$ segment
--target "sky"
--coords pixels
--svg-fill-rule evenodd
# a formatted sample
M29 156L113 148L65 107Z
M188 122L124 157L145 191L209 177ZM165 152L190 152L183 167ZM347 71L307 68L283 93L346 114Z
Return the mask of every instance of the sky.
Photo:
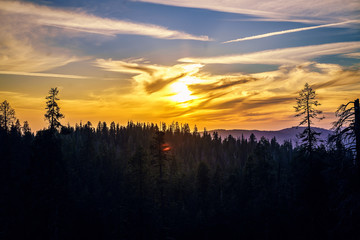
M276 130L298 125L301 120L295 117L294 106L299 92L307 82L316 92L325 120L314 122L314 126L330 129L335 118L334 113L338 106L360 97L360 2L356 0L328 0L318 1L296 0L130 0L104 0L0 1L0 101L8 100L21 122L27 120L34 132L47 126L44 119L46 96L50 88L58 87L61 111L66 117L60 121L63 125L91 121L95 126L98 121L115 122L124 125L129 121L140 122L169 123L176 121L207 129L245 129Z

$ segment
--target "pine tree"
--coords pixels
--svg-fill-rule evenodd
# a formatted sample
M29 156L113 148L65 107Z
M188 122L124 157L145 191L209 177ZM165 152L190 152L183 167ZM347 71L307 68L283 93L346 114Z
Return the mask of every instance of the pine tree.
M330 138L331 141L335 142L344 140L345 144L352 150L355 150L356 154L356 161L359 167L360 165L360 118L359 99L354 100L356 101L350 102L346 104L342 104L337 110L335 114L338 119L337 121L333 123L333 128L335 131L335 135Z
M22 129L23 129L24 134L27 133L31 133L31 129L29 124L28 121L24 121Z
M11 128L11 132L14 133L21 135L21 125L19 119L17 119L15 123L12 124Z
M205 198L206 195L209 187L209 180L210 182L209 175L209 168L207 164L205 162L201 161L198 166L197 171L197 181L199 194L200 194L202 198Z
M14 124L16 119L15 115L15 111L5 99L0 105L0 127L5 130L8 131L13 124Z
M304 131L299 136L307 150L309 154L312 152L314 145L317 141L317 136L321 134L319 133L311 129L312 119L317 119L321 120L325 117L319 117L317 116L323 112L314 108L320 105L320 104L316 99L316 94L314 90L310 87L307 82L304 87L300 92L298 98L296 98L297 102L297 106L294 106L296 113L297 111L296 117L303 116L299 126L303 125L307 125Z
M197 171L197 182L198 192L200 207L204 214L207 215L208 201L208 193L210 182L209 171L210 171L208 166L205 162L201 161L198 166Z
M165 162L167 161L166 152L170 149L165 142L164 138L165 134L164 132L160 131L156 131L154 138L154 141L152 146L153 154L154 158L153 165L158 168L157 184L159 189L160 200L160 204L161 212L164 208L164 184Z
M61 127L61 123L58 121L62 118L64 118L64 116L61 112L60 114L60 106L59 108L57 101L60 99L56 97L58 96L59 91L56 86L55 88L50 88L49 95L45 98L47 99L46 106L47 111L45 115L44 115L46 120L49 122L49 128L53 130L58 128Z

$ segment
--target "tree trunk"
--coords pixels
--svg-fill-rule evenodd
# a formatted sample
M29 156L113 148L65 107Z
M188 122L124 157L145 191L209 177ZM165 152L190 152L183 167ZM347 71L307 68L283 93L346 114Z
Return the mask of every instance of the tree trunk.
M311 133L310 120L309 105L309 100L308 96L306 100L307 108L307 115L308 131L308 151L311 156L312 148L312 144Z
M355 115L355 122L354 126L356 142L356 163L359 169L359 175L360 173L360 112L359 103L359 99L357 99L354 101Z
M7 117L8 119L7 112L7 108L5 105L4 114L4 126L6 133L8 131L7 122Z

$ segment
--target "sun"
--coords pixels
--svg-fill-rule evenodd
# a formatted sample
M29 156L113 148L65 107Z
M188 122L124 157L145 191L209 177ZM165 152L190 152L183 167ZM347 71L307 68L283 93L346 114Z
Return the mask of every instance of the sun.
M193 100L197 98L197 97L191 94L193 93L189 90L188 85L189 84L191 84L195 82L193 78L189 77L184 77L186 78L183 78L174 83L170 86L170 91L174 94L170 97L172 101L179 103L185 103L191 100Z
M192 93L188 88L185 82L177 82L173 84L172 83L171 88L172 92L176 94L170 97L173 101L181 103L194 99L195 97L191 95Z

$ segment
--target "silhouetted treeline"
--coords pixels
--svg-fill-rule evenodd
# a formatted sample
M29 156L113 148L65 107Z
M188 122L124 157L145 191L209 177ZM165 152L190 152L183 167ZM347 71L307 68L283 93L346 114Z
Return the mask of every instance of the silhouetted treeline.
M360 226L360 186L352 152L346 149L340 141L314 148L312 155L308 156L304 147L294 147L289 141L281 145L274 139L256 139L253 134L249 139L236 139L230 136L223 140L215 133L211 135L206 132L191 131L188 125L173 124L167 127L164 123L160 128L153 124L136 124L129 122L127 126L103 123L93 126L89 123L74 126L62 127L60 131L53 129L38 131L36 135L15 125L10 130L0 129L0 222L0 239L357 239Z

